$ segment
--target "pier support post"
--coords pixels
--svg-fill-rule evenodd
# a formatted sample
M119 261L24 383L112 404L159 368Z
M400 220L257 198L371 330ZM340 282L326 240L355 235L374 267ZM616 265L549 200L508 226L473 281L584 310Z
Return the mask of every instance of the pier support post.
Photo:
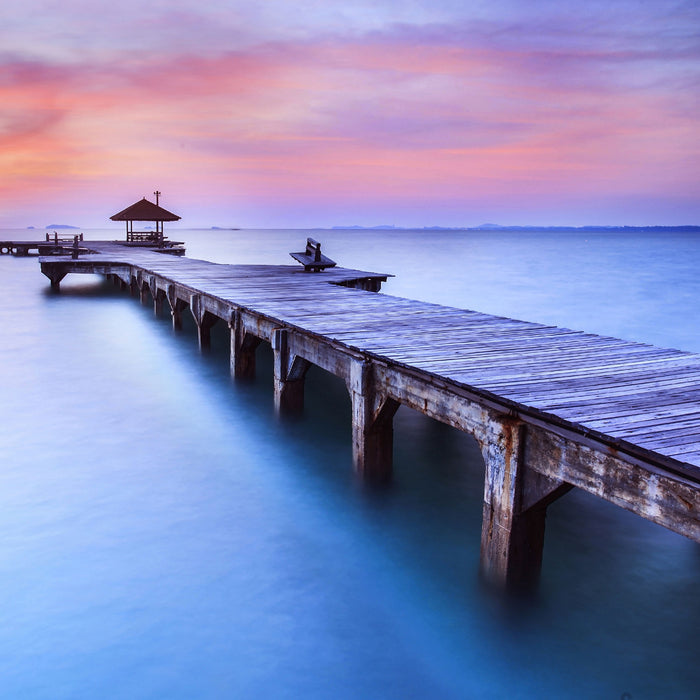
M159 288L154 291L152 287L152 291L154 302L154 315L159 316L162 312L163 306L166 299L166 294L164 290Z
M255 351L262 340L258 337L246 332L241 317L241 313L237 310L233 314L229 323L230 333L230 366L231 376L237 379L251 379L255 377L256 365Z
M175 285L169 284L166 289L166 295L171 309L172 321L174 330L182 330L182 313L188 306L187 301L180 299L177 295Z
M528 468L526 448L526 426L516 420L506 417L490 427L486 438L479 438L486 467L481 544L481 574L485 581L501 589L513 591L526 591L534 589L539 582L544 542L546 509L549 504L572 488L569 484L547 478Z
M48 277L51 283L51 288L55 291L59 291L60 287L60 283L67 274L63 267L48 263L41 263L41 272Z
M352 368L348 386L352 402L352 427L353 461L356 473L366 479L377 482L388 482L391 478L393 463L393 418L399 406L398 402L385 395L376 384L371 362L357 362Z
M211 344L211 328L216 322L218 318L205 309L202 304L202 297L198 294L193 294L190 299L190 309L196 324L198 332L198 341L200 350L206 350L210 348Z
M164 301L166 297L166 292L162 289L158 288L156 278L154 277L150 277L148 284L154 307L154 315L159 315L162 311Z
M112 274L112 280L114 285L121 291L125 291L128 286L128 284L120 275L115 273L116 274Z
M131 279L131 272L120 270L115 271L114 267L112 272L105 275L107 280L111 280L112 284L120 290L123 291L128 287Z
M303 411L304 397L304 380L311 363L289 351L289 330L279 328L273 331L271 342L274 355L273 363L275 408L278 415L298 415Z

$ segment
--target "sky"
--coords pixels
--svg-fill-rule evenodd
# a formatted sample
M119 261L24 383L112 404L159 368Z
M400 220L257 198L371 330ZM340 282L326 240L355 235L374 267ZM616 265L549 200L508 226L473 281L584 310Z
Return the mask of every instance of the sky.
M700 223L700 2L665 0L294 0L24 0L0 6L0 227L43 227L55 222L88 227L110 227L109 216L159 189L162 206L182 216L181 226L304 227L343 225L474 226L485 223L540 225L672 225Z

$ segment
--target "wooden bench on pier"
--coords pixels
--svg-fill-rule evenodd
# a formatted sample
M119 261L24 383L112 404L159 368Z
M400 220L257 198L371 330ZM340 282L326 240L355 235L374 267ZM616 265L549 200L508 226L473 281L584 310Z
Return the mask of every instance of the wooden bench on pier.
M293 258L303 265L306 272L319 272L327 268L336 266L336 262L321 253L321 243L309 237L307 239L306 250L303 252L295 252L289 253Z

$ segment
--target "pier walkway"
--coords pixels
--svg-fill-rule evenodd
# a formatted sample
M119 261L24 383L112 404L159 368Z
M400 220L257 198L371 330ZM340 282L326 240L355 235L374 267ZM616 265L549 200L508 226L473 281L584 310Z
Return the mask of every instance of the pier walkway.
M103 273L161 309L167 301L176 328L188 307L197 323L200 345L206 348L213 323L224 322L231 328L231 374L240 378L255 372L255 348L264 340L274 351L274 402L280 413L299 411L303 405L304 375L312 363L344 379L352 400L353 456L356 470L366 478L388 479L392 468L392 417L401 403L475 436L481 448L486 468L483 512L481 570L487 580L504 587L533 586L540 574L546 506L575 486L700 542L700 355L376 293L388 275L336 268L311 274L296 266L224 265L105 243L84 242L95 254L39 257L41 268L56 289L67 273Z

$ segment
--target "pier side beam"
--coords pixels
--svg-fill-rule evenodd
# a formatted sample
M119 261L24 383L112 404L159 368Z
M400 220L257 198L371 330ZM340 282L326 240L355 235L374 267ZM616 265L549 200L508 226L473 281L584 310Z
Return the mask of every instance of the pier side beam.
M255 377L256 367L256 357L255 352L262 340L258 337L246 332L241 316L241 312L237 310L233 313L229 323L230 333L230 366L231 376L237 379L251 379Z
M352 367L348 386L352 402L352 428L353 462L356 473L369 481L386 483L391 479L393 464L393 418L399 406L398 402L388 397L380 388L375 380L373 368L371 362L356 362Z
M278 415L299 415L303 412L305 376L311 364L310 362L290 352L289 330L282 328L273 330L271 341L274 357L273 361L274 379L274 394L275 408Z
M479 438L486 467L482 527L480 568L482 577L487 583L504 590L515 591L530 591L535 589L539 581L544 541L546 509L549 504L572 488L569 484L545 477L528 468L526 446L526 426L515 419L505 417L491 426L486 439Z

